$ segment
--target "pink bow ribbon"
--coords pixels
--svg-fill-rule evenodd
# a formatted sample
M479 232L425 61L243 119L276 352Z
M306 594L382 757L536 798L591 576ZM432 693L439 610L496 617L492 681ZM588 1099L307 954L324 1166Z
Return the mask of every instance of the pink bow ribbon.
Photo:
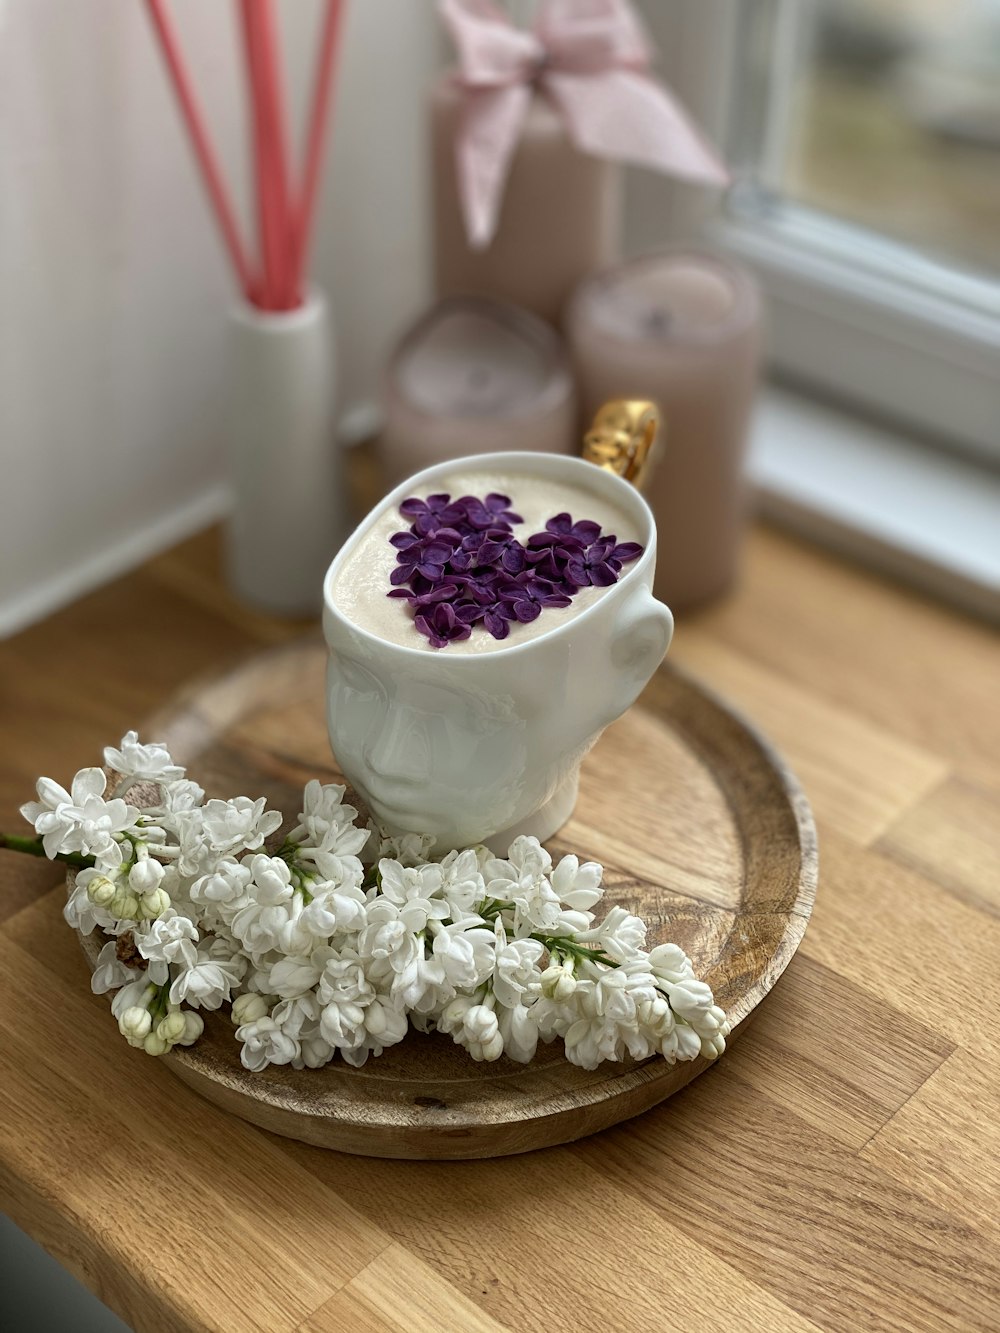
M489 0L440 0L439 9L455 43L459 64L458 83L463 95L456 146L459 192L467 236L473 249L487 248L495 233L502 192L535 87L541 90L563 116L574 145L582 151L658 169L689 180L722 186L728 182L728 173L675 98L650 76L650 52L643 32L627 0L544 0L533 31L520 30Z

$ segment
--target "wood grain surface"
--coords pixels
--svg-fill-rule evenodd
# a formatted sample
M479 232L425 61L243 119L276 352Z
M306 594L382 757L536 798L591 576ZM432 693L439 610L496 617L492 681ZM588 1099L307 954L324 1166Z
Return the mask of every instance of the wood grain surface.
M89 996L78 943L61 921L61 869L0 853L0 1205L137 1329L342 1333L498 1332L702 1330L953 1330L970 1333L1000 1329L997 1100L1000 1093L1000 855L995 817L1000 786L1000 652L993 632L763 528L753 535L743 587L729 600L679 624L671 658L725 695L769 733L804 782L819 822L824 881L805 940L755 1022L720 1062L663 1105L591 1139L514 1158L475 1162L407 1162L350 1157L276 1137L215 1110L149 1057L125 1048L107 1017L107 998ZM194 677L304 629L247 613L227 596L217 574L217 534L208 533L0 646L0 826L10 826L39 772L65 778ZM676 859L696 883L700 865L677 847Z
M664 665L633 710L606 731L583 765L577 810L549 846L555 857L567 851L604 864L607 902L623 905L649 924L648 948L669 940L682 945L731 1021L730 1045L772 988L800 942L815 900L817 861L815 828L807 801L790 771L748 724L691 679ZM227 1013L205 1014L205 1033L192 1048L175 1047L165 1065L211 1102L265 1129L316 1145L371 1156L416 1159L467 1159L508 1155L564 1143L607 1128L670 1097L711 1065L702 1059L669 1067L662 1059L604 1065L592 1072L567 1063L560 1042L541 1046L530 1065L508 1060L476 1065L448 1036L413 1034L358 1070L338 1060L318 1071L275 1066L254 1075L243 1069ZM262 794L285 815L284 829L296 824L304 778L344 781L325 750L325 648L319 634L255 654L244 665L188 688L141 730L162 740L212 796ZM96 931L79 939L92 969L106 937Z

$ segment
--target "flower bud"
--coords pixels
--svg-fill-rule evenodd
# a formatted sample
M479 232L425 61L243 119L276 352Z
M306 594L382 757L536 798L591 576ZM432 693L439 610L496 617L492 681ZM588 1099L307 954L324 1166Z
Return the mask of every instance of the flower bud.
M111 913L119 919L138 920L140 912L139 901L135 895L124 889L119 888L108 906Z
M151 1016L146 1008L138 1006L131 1006L124 1011L119 1019L119 1028L122 1035L131 1040L142 1041L150 1033L152 1024Z
M552 998L560 1002L570 999L576 991L578 983L574 974L569 969L560 969L561 974L553 990Z
M184 1034L186 1025L184 1016L178 1009L164 1016L157 1026L156 1033L163 1041L171 1045L177 1043Z
M136 862L129 872L129 887L138 896L150 894L158 889L165 874L165 867L158 861L150 857L146 857Z
M542 972L540 980L540 985L543 996L550 998L554 998L554 993L562 973L562 968L557 965L551 965Z
M474 1003L470 997L463 995L458 995L445 1006L438 1019L438 1027L444 1031L451 1031L454 1026L462 1024L466 1015Z
M677 944L667 943L656 946L649 954L649 966L654 975L674 983L694 975L693 968L689 958Z
M501 1034L497 1030L482 1046L484 1061L495 1061L503 1054L504 1044Z
M667 983L667 989L672 1009L677 1016L697 1027L701 1026L706 1016L715 1006L712 990L705 982L692 978L685 978L679 983L673 984Z
M384 1009L380 1001L374 1000L365 1011L365 1025L368 1032L375 1037L382 1035L386 1030L387 1022Z
M88 897L96 906L108 906L115 897L118 891L115 884L108 877L97 875L89 882L87 890Z
M481 1042L484 1046L491 1042L498 1033L498 1021L494 1010L486 1004L478 1004L471 1007L465 1015L465 1029L469 1036L470 1040ZM484 1058L498 1058L488 1056Z
M706 1058L711 1060L717 1058L725 1051L726 1045L724 1037L720 1034L712 1037L702 1037L700 1052Z
M565 1001L572 997L577 987L577 981L573 971L574 965L572 961L568 960L561 965L551 964L542 974L541 983L542 993L549 998L559 1002Z
M204 1022L200 1015L191 1010L186 1010L183 1015L184 1019L184 1030L177 1043L186 1046L192 1045L202 1034L204 1030Z
M158 917L170 906L171 900L166 891L161 888L157 888L141 895L140 906L144 917L151 919Z
M147 1054L154 1056L159 1056L165 1053L169 1048L169 1044L156 1033L151 1032L145 1038L143 1042L143 1048Z
M255 993L246 993L239 996L233 1001L231 1009L231 1018L233 1025L238 1027L244 1024L257 1022L268 1014L268 1006L262 995Z

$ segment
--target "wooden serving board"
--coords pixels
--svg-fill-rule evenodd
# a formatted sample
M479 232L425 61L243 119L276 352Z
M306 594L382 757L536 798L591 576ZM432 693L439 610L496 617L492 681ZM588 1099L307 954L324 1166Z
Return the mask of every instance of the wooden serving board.
M579 802L572 819L549 845L554 856L567 851L604 863L608 902L619 902L648 921L652 944L672 939L686 950L734 1024L731 1041L781 974L802 938L814 901L817 872L815 829L808 804L790 771L748 724L692 680L664 666L629 713L607 730L583 765ZM534 1062L477 1064L447 1036L412 1034L358 1071L337 1060L318 1071L273 1067L255 1075L243 1069L228 1014L205 1014L205 1034L198 1043L163 1056L176 1075L213 1103L266 1129L316 1145L364 1155L419 1159L481 1158L518 1153L587 1136L660 1103L710 1066L706 1060L669 1067L660 1059L582 1070L565 1061L560 1042L541 1046ZM257 656L240 668L189 691L144 728L142 735L165 741L211 796L262 795L294 821L302 785L310 777L339 780L329 749L324 714L325 647L311 639ZM96 935L82 940L92 963L102 942Z

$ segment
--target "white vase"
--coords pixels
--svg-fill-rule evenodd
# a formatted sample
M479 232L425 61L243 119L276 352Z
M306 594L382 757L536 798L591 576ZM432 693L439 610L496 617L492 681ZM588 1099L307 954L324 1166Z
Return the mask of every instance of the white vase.
M228 575L234 592L249 603L276 614L314 615L321 604L324 572L348 533L348 508L335 422L336 381L334 343L328 305L322 294L313 292L300 308L287 312L267 312L242 304L231 315L227 440L234 504L227 532Z

